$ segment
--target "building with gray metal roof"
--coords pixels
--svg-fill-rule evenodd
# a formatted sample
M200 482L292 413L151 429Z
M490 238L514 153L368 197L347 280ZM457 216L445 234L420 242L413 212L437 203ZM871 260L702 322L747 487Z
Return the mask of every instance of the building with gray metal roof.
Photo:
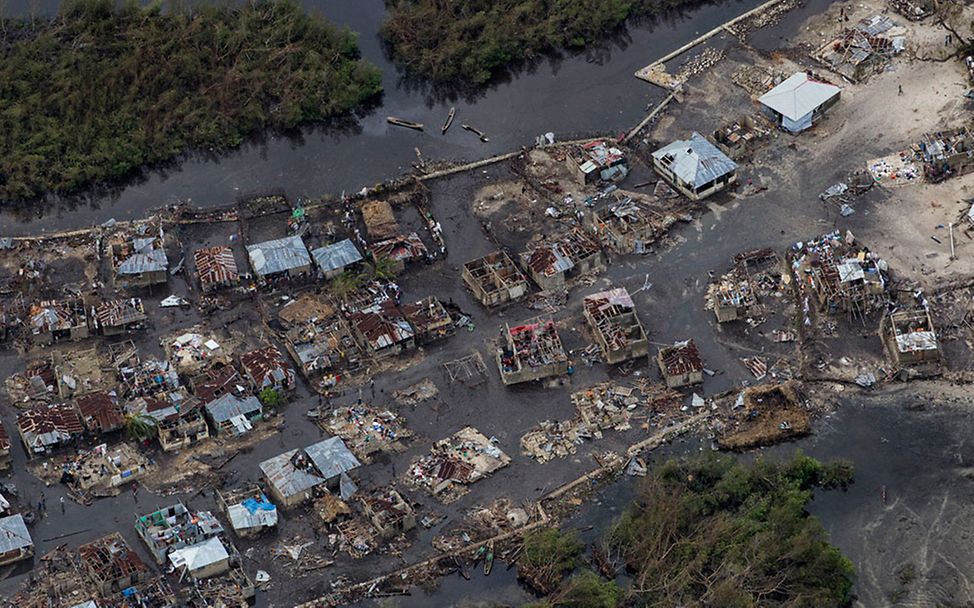
M713 144L697 132L693 132L688 140L678 140L652 153L654 168L660 176L682 193L693 200L700 200L725 188L736 181L737 165Z
M326 278L330 278L343 272L348 267L363 260L363 256L349 238L335 243L314 249L311 253L316 264Z
M7 517L0 518L0 565L5 565L29 558L34 555L34 545L22 515L18 513Z
M246 247L251 266L258 277L262 279L269 279L284 276L295 276L309 272L311 267L311 257L302 239L296 235L269 241L253 244Z

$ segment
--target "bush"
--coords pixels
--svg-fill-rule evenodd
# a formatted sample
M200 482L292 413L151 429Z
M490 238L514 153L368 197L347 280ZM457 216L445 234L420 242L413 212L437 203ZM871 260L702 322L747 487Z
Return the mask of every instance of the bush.
M519 562L519 570L535 587L544 592L550 592L563 577L575 569L579 557L584 547L583 543L579 540L575 531L563 533L556 528L544 528L530 532L525 536L522 553Z
M266 387L260 391L257 396L262 405L266 408L273 410L277 410L285 404L285 398L279 391L272 387Z

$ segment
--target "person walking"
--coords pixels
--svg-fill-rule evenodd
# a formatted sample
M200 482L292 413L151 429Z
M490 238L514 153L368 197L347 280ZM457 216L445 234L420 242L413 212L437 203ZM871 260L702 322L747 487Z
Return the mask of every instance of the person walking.
M902 84L899 84L898 87L898 95L901 96L904 94Z
M66 510L65 504L65 500L63 496L61 496L59 500L62 513L63 514L65 514Z

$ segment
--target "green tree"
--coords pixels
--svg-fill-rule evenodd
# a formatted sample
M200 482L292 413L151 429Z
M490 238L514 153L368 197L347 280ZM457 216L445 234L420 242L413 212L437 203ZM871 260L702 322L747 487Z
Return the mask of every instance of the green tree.
M335 297L343 300L358 291L362 284L365 277L361 274L349 271L346 271L337 276L332 280L330 288L332 293Z
M378 257L373 257L373 260L367 264L368 274L372 279L381 281L393 279L396 275L393 261L388 256L380 256Z
M278 390L273 387L265 387L257 395L258 399L264 407L273 410L277 410L285 404L285 398Z
M158 428L155 419L145 414L132 414L125 417L125 430L127 435L132 439L140 442L151 439L157 436Z
M164 12L159 1L144 7L134 0L66 0L57 19L4 21L4 42L0 48L0 197L5 200L32 198L48 192L68 192L94 182L123 178L143 165L169 160L190 148L222 151L238 145L261 128L286 129L350 112L382 89L379 70L359 58L356 38L350 31L335 28L321 16L308 14L293 0L255 0L239 4L169 3Z

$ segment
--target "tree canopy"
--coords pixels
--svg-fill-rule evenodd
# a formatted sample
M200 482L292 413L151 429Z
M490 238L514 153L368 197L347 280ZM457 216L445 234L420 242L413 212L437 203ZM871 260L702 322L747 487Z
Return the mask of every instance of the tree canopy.
M660 13L666 10L701 2L697 0L387 0L389 15L382 29L384 37L390 44L398 61L409 70L437 82L458 82L475 85L484 84L497 72L510 63L535 57L538 53L561 48L583 48L598 41L633 17Z
M853 565L830 543L822 525L805 510L815 488L843 487L852 481L852 468L847 463L823 464L799 453L783 464L760 458L751 466L741 465L733 457L710 455L692 459L668 461L647 477L634 503L609 532L608 543L620 552L634 576L628 594L635 606L692 606L820 608L848 606L851 602L854 577Z
M189 149L223 150L239 145L245 137L263 128L288 129L348 112L381 90L379 69L360 59L355 36L347 30L338 30L320 16L306 14L293 0L253 0L238 7L231 5L163 8L158 1L143 7L135 0L66 0L57 18L41 21L23 19L0 21L0 199L30 199L49 192L65 193L91 183L119 179L142 166L168 160Z

